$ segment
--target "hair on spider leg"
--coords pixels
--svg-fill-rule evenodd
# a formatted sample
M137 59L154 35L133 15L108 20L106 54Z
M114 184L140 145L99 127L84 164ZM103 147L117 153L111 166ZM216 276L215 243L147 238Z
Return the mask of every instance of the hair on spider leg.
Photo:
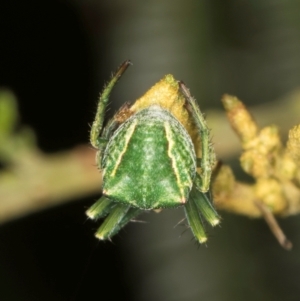
M220 159L219 158L216 162L215 168L213 169L218 170L222 167L223 163L224 164L222 160Z
M190 227L187 222L183 222L188 220L186 218L185 216L184 218L183 218L177 223L176 224L173 228L175 229L177 226L185 227L185 228L182 232L179 237L181 237L186 231L190 229Z
M185 228L181 233L179 236L180 239L185 233L191 229L191 228L188 223L181 223L185 220L187 219L185 218L181 220L180 219L179 223L176 224L175 227L179 225L180 226L185 227ZM191 240L195 240L195 241L199 246L204 244L204 243L201 243L200 242L196 240L195 236L193 235L191 238ZM205 243L205 245L206 243L205 241Z
M187 224L183 224L181 225L186 227L181 233L179 236L180 239L186 232L186 231L190 230L190 228Z
M175 229L177 226L183 226L186 224L182 223L185 219L186 220L185 216L184 218L183 218L176 224L175 225L173 228Z
M83 224L86 224L89 219L90 221L90 218L86 216L85 221L84 219Z
M149 222L141 220L133 219L131 220L130 221L130 222L137 223L148 224Z

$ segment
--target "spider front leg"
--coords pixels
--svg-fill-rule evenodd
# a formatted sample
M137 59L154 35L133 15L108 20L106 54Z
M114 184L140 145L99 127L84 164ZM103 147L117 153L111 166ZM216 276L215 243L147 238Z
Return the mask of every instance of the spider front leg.
M197 158L197 166L201 168L201 175L197 173L194 182L190 195L189 201L185 205L185 211L188 223L195 237L200 243L204 243L207 239L202 220L203 217L212 227L220 223L220 219L212 204L212 199L210 191L209 191L212 172L213 167L215 163L215 153L210 140L210 131L207 126L205 119L195 99L191 95L188 89L183 82L178 82L182 93L187 101L187 108L191 114L200 135L202 148L202 154L201 158Z
M108 215L103 222L95 234L96 237L101 240L111 239L111 237L118 233L120 229L124 227L128 222L141 213L141 210L137 208L133 208L128 205L118 204L112 201L103 195L99 200L90 207L86 212L87 216L91 218L96 220L104 217Z
M202 220L203 217L211 226L217 226L220 222L220 218L218 214L215 210L211 202L211 196L210 191L204 193L199 190L199 184L201 181L200 177L197 173L194 184L190 193L189 201L184 205L186 217L189 225L193 233L195 238L197 239L200 244L206 242L207 238Z
M100 137L100 135L102 131L105 114L105 112L109 99L112 90L119 79L126 70L131 64L130 60L126 60L128 61L123 62L116 72L113 75L111 79L108 83L104 88L100 96L100 97L97 108L95 119L92 125L90 135L90 141L93 147L98 148L96 149L103 148L103 142L104 144L108 141L104 138Z
M179 82L179 85L184 96L188 102L190 107L189 109L193 117L199 132L201 138L202 150L202 156L200 161L201 173L201 182L199 188L203 193L208 191L210 186L210 181L212 173L212 169L216 161L215 154L213 147L210 140L210 131L207 125L204 117L200 110L200 109L194 98L190 94L189 90L183 82Z
M103 153L108 141L110 135L115 128L117 123L113 117L109 122L103 130L103 124L105 116L105 111L108 104L110 94L115 85L119 79L126 70L132 63L128 60L123 62L117 70L113 75L111 79L108 83L104 88L100 96L94 121L91 128L90 137L90 141L93 147L99 150L98 151L96 157L96 162L99 169L101 166L101 161Z

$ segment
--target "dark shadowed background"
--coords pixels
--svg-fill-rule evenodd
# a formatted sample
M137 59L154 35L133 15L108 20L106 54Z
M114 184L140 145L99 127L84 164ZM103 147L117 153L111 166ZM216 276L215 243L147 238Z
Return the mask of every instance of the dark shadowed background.
M300 2L291 0L185 0L147 1L45 0L9 0L0 3L0 85L12 89L18 97L22 122L31 126L36 132L40 148L49 154L88 142L89 125L92 121L99 92L112 71L124 60L130 58L134 64L122 79L113 93L111 115L125 101L136 99L165 74L170 73L186 82L204 110L209 108L222 110L219 97L224 93L237 94L248 106L271 102L300 87ZM19 300L85 300L192 301L196 300L225 301L300 300L300 220L298 216L280 220L281 225L295 245L290 253L280 248L263 221L222 213L222 226L209 230L210 236L207 246L197 246L184 226L173 227L184 217L182 209L145 214L140 218L148 223L131 223L110 242L97 242L93 234L98 225L86 219L84 212L99 196L82 199L2 225L0 229L0 300L8 301ZM236 164L238 158L225 158L228 163Z

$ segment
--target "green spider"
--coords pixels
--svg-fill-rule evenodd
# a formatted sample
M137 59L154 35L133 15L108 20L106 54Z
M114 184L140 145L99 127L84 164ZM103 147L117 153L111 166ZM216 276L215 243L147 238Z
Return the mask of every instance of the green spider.
M97 148L96 163L102 174L103 196L87 210L86 214L92 219L98 219L107 216L96 233L96 237L101 240L110 239L114 235L130 221L145 210L168 208L184 207L187 220L196 240L201 243L205 242L207 238L203 226L201 216L213 226L219 224L219 217L211 204L210 183L212 169L215 163L215 154L210 141L209 130L202 114L196 102L185 85L175 80L172 75L167 75L132 105L126 103L103 128L103 124L110 93L120 77L132 62L128 60L121 65L105 87L100 97L95 118L91 128L90 139L92 146Z

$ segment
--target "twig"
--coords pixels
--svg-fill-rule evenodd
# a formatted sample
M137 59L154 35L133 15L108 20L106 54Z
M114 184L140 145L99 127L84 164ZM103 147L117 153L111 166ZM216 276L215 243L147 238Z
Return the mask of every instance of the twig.
M277 221L272 213L268 207L264 204L260 202L256 201L255 202L256 206L258 207L261 212L271 231L274 235L277 240L282 247L287 250L291 250L293 246L291 242L288 240L283 231L280 227Z

